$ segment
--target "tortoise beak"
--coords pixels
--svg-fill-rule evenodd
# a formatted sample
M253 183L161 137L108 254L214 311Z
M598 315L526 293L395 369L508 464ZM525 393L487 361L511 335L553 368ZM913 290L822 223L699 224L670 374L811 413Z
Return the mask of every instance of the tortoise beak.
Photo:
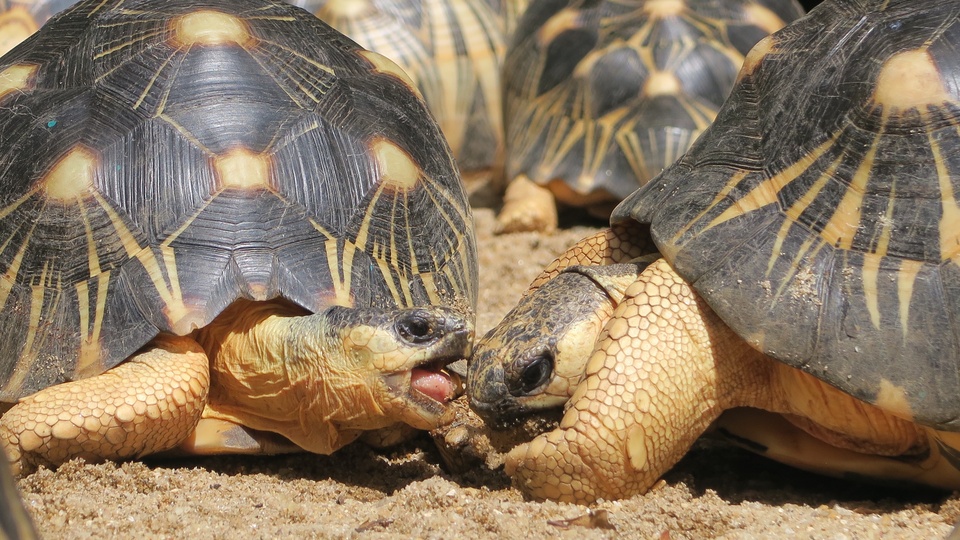
M463 315L447 308L430 307L411 310L396 321L395 326L398 336L409 345L423 348L422 354L418 354L412 363L384 377L390 395L400 403L400 420L418 429L433 429L453 419L453 411L446 405L463 392L463 386L460 377L445 367L451 363L469 357L472 351L474 334L472 326Z
M482 354L476 357L469 363L468 380L469 407L491 428L500 430L508 428L512 424L511 420L524 416L525 408L510 393L505 383L505 377L503 365L494 358L486 358L494 355L494 351L490 349L485 349Z

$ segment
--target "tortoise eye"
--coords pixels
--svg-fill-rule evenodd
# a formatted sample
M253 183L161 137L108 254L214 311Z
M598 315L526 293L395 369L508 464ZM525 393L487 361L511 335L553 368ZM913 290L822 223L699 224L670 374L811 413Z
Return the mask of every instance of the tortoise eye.
M433 341L436 337L431 320L427 317L420 313L416 312L408 316L402 318L396 323L395 327L400 337L409 342L415 344L421 344Z
M510 388L511 394L516 395L525 395L533 393L534 391L548 383L554 371L554 361L553 354L549 351L544 351L535 356L521 369L517 383Z

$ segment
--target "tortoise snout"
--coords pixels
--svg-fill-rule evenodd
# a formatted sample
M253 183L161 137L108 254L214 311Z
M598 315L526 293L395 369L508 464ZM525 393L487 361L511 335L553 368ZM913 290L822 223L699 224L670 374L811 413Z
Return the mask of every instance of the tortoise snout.
M517 403L510 395L504 381L503 365L496 361L495 351L486 348L470 360L468 369L467 390L469 406L487 425L495 429L502 429L506 427L502 419L506 417L513 416L517 413Z

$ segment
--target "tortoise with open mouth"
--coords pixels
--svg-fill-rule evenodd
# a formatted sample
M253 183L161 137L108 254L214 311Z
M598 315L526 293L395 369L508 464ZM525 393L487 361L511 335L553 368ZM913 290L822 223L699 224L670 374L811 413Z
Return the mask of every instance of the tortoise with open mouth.
M390 61L359 46L303 10L273 0L96 0L79 3L56 17L2 60L0 83L0 400L12 406L0 419L0 441L18 473L73 458L126 459L175 448L189 452L271 452L292 448L328 454L370 431L436 427L457 384L442 367L470 353L478 282L471 210L448 146L409 79Z

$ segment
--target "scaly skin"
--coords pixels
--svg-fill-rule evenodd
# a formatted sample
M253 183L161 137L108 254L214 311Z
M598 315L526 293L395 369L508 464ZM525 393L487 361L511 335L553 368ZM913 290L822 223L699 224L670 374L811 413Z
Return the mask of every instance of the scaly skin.
M467 386L471 407L494 427L502 427L517 421L519 416L538 411L563 406L583 377L583 368L594 347L597 335L608 320L627 287L634 282L645 264L658 257L651 242L642 241L646 235L641 226L631 223L602 231L580 241L551 263L534 281L515 308L478 342L469 366Z
M181 446L180 451L205 453L290 451L290 446L267 436L240 433L229 426L279 434L306 451L330 453L367 432L405 423L422 430L436 427L448 412L443 404L412 389L412 370L424 363L446 363L470 354L472 330L464 318L449 308L433 307L390 310L334 307L313 316L285 303L237 301L193 338L161 334L142 352L100 375L47 388L22 400L0 417L0 444L9 455L14 474L26 474L38 465L56 466L77 456L92 461L131 459ZM201 417L214 428L194 435Z
M714 328L726 328L662 259L649 266L629 289L600 336L585 371L585 378L572 397L559 428L509 452L505 469L520 487L535 498L588 504L599 498L625 498L644 491L683 456L695 440L724 409L735 405L736 389L746 386L759 388L768 374L761 356L730 331L715 333ZM741 358L736 362L716 363L715 358Z
M11 461L11 467L15 475L28 473L39 465L56 466L78 456L91 461L130 459L173 448L190 434L199 420L206 402L209 384L209 361L202 348L191 338L162 335L143 351L103 375L50 387L23 399L0 418L0 443Z
M572 266L521 299L496 327L487 333L477 344L468 369L467 394L474 411L494 428L507 427L528 414L563 407L583 379L585 365L594 348L597 337L610 318L628 286L635 282L644 264L625 263L602 266Z
M534 279L525 295L529 294L567 268L575 265L600 266L627 262L642 256L656 252L656 246L649 237L645 226L633 222L629 222L606 229L580 240L544 268L540 275Z
M599 498L617 499L645 492L688 451L695 439L720 417L719 427L755 450L765 445L771 458L812 470L840 475L851 473L887 480L902 480L947 489L960 489L959 435L931 430L856 399L808 375L757 352L728 327L662 258L646 268L630 287L602 332L585 370L585 379L577 388L558 428L514 449L507 457L505 470L525 492L536 498L588 504ZM761 422L739 410L721 418L723 412L744 406L773 412Z
M230 421L256 430L278 432L300 447L314 453L329 454L358 438L365 432L405 423L419 429L437 428L447 411L443 405L411 390L410 377L412 368L431 361L451 362L470 353L473 331L454 310L438 307L393 310L332 307L323 313L302 317L300 309L261 303L240 302L228 309L201 333L199 340L211 354L211 399L205 416ZM422 342L408 342L397 335L397 324L414 315L426 325Z

